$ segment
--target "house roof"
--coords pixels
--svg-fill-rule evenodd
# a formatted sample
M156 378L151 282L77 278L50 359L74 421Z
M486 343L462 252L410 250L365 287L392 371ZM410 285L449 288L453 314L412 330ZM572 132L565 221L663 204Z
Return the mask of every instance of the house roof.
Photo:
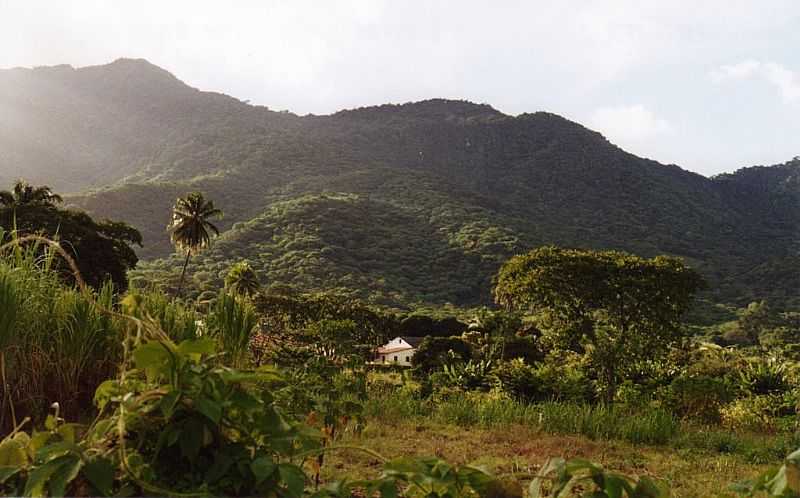
M422 342L425 338L426 337L412 336L401 336L399 337L414 348L417 348Z
M399 336L394 339L400 338L410 346L399 345L392 345L391 342L387 345L377 348L377 352L380 354L384 354L402 351L406 351L410 349L416 349L426 337L406 336Z

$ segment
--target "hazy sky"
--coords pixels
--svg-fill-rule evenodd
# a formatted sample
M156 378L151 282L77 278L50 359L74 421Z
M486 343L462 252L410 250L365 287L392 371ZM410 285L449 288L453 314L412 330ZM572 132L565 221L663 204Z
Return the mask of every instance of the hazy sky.
M435 97L459 98L488 103L509 115L547 109L596 129L629 151L708 175L749 165L779 163L800 154L800 1L738 0L500 1L382 1L352 0L284 1L68 0L0 0L0 67L70 64L77 66L103 64L120 57L144 57L199 89L218 91L278 110L322 114L340 109L391 102L398 103Z

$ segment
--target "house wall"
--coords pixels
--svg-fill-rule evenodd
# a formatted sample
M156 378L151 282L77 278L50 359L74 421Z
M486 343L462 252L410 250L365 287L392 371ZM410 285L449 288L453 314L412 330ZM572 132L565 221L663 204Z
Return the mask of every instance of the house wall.
M413 349L409 349L407 350L400 351L387 354L380 354L378 361L379 363L392 364L396 364L406 366L411 366L411 358L413 357L415 350Z

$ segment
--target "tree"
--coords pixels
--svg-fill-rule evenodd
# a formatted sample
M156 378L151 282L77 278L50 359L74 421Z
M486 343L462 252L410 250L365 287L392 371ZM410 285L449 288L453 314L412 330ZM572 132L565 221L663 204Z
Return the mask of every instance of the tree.
M15 208L19 206L28 206L32 205L47 206L52 206L64 202L61 196L53 193L50 187L46 186L34 187L26 181L21 179L17 181L11 191L0 191L0 207Z
M460 361L464 362L471 358L472 354L469 344L459 337L440 337L428 336L422 341L411 359L412 364L416 373L423 376L440 369L446 363L454 358Z
M764 300L759 302L751 302L738 318L738 328L752 345L761 345L761 335L768 330L774 325L774 321L771 310Z
M222 217L222 211L214 207L213 201L206 200L201 192L192 192L184 198L178 198L173 208L172 222L167 226L171 234L171 240L178 250L186 253L178 289L178 296L181 293L189 260L191 256L196 254L209 245L213 236L219 235L219 229L209 220Z
M682 317L689 308L697 291L705 286L703 279L678 258L663 256L647 259L617 251L596 251L566 249L550 246L511 258L500 270L494 294L496 302L508 308L538 314L540 327L555 345L587 354L599 375L606 401L612 401L618 383L645 361L656 359L683 337Z
M141 234L134 228L124 223L106 220L98 223L83 211L62 209L55 205L62 199L57 194L53 194L48 187L34 188L24 182L18 182L12 191L0 192L0 227L8 231L15 230L18 236L37 234L59 242L63 248L76 262L82 277L87 284L97 289L101 288L105 282L111 280L117 290L123 291L128 287L127 272L136 266L139 259L131 246L143 244ZM57 268L63 272L64 280L72 281L75 277L63 261L57 258L53 261Z
M242 261L232 266L225 278L225 287L234 294L252 297L259 291L261 286L257 275L250 265L246 261Z

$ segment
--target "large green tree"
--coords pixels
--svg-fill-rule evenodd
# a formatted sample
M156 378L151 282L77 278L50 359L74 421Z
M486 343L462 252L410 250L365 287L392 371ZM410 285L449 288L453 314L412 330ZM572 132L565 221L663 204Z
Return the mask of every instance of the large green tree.
M193 192L182 198L178 198L173 208L172 222L167 226L171 236L171 240L178 250L186 253L178 288L178 296L181 293L189 260L191 256L196 254L209 245L213 237L219 235L219 230L210 220L216 218L220 218L223 212L215 207L213 201L206 200L201 192Z
M131 246L143 244L141 234L135 229L124 223L105 220L99 223L84 212L70 209L63 209L57 206L62 198L46 187L36 187L19 180L12 190L0 192L0 228L9 233L15 230L18 236L37 234L57 241L74 259L85 282L98 289L107 281L112 281L118 290L125 290L128 284L127 271L135 267L139 259ZM63 262L56 258L55 264L62 269L66 280L75 278Z
M538 323L555 345L588 354L601 382L606 400L611 401L619 383L645 362L657 358L684 336L681 320L692 303L694 295L705 285L701 276L677 258L664 256L647 259L617 251L598 252L548 246L509 259L500 270L494 292L496 302L506 307L538 315Z

